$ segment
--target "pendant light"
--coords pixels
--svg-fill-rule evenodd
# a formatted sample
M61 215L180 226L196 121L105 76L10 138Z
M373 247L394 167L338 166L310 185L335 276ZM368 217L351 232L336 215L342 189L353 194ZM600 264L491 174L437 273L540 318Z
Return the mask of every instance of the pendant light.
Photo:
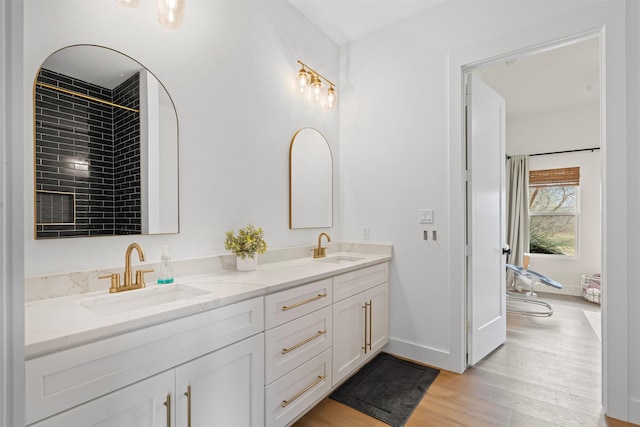
M118 3L122 5L127 7L134 8L138 7L140 3L140 0L116 0Z
M300 95L308 95L309 93L310 74L306 70L304 66L298 71L298 77L296 81L296 92Z
M310 90L310 101L313 103L321 103L324 94L323 90L323 86L321 81L317 74L313 74L311 77Z
M331 85L327 90L327 94L325 103L324 104L324 108L327 109L331 110L335 109L335 108L337 104L337 94L335 90L334 85Z
M158 0L158 21L165 26L172 29L178 29L181 27L184 13L184 0Z

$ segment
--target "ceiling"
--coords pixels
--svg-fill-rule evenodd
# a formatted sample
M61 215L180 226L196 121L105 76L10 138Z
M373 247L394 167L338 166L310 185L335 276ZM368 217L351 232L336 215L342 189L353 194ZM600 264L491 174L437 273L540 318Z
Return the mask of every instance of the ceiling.
M339 45L343 45L398 22L443 2L444 0L288 0L291 5L297 9L323 32Z
M587 102L598 102L600 95L599 38L593 38L565 46L526 56L522 56L517 59L493 64L481 68L473 72L505 98L507 107L507 118L534 112L575 105Z

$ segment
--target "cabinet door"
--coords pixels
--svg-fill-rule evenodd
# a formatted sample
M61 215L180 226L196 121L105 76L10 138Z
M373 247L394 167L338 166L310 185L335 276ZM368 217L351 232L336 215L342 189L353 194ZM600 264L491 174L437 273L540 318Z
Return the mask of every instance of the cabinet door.
M348 375L361 364L364 359L365 319L366 308L364 302L362 294L357 294L353 296L334 303L333 308L333 323L334 327L333 342L333 370L332 374L333 384L334 386Z
M170 370L106 395L37 423L31 425L31 427L68 427L72 426L95 427L121 427L125 426L146 427L169 427L173 425L172 415L173 409L174 371ZM166 407L167 402L172 408ZM172 398L167 400L168 395Z
M367 345L367 351L365 357L367 359L378 352L388 341L388 282L365 292L364 304L370 304L367 308L367 335L366 339Z
M261 333L176 368L176 427L257 426L263 425L264 413L264 334Z

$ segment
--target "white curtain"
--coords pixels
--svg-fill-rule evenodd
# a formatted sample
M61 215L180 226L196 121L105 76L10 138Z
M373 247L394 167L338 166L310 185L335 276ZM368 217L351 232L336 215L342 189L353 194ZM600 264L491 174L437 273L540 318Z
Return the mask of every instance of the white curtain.
M507 221L507 242L511 250L511 254L507 256L506 262L512 264L522 266L524 253L529 251L529 219L528 200L529 170L529 155L517 155L509 158L507 162L507 181L506 185Z

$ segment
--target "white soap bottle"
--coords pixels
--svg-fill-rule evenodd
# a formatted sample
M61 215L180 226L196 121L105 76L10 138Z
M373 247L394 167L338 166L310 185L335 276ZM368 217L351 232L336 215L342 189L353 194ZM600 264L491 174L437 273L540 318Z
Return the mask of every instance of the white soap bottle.
M169 284L174 282L173 273L171 264L171 260L168 249L168 245L163 245L163 249L162 253L157 282L159 284Z

